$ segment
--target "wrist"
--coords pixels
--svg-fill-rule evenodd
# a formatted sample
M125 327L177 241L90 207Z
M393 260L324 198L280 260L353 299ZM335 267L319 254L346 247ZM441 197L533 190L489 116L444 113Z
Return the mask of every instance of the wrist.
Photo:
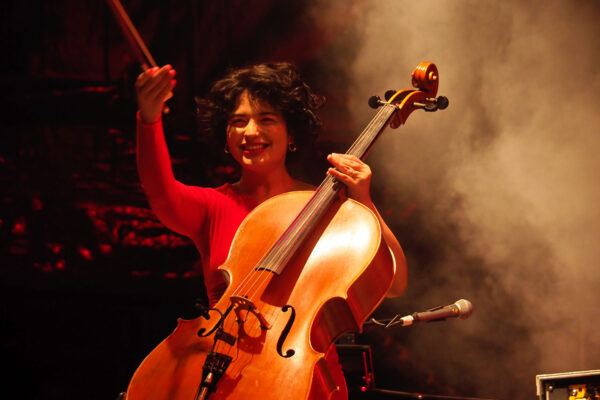
M136 115L137 119L140 123L147 125L150 125L155 124L161 122L161 120L162 116L160 112L157 116L151 115L153 116L149 116L144 113L140 110L139 109Z

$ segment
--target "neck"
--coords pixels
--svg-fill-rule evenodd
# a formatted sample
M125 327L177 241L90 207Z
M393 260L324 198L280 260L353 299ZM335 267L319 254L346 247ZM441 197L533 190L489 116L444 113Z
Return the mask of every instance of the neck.
M240 181L235 184L240 193L250 196L259 204L273 196L287 192L295 189L298 184L289 174L286 169L276 169L267 173L257 173L247 170L243 170Z

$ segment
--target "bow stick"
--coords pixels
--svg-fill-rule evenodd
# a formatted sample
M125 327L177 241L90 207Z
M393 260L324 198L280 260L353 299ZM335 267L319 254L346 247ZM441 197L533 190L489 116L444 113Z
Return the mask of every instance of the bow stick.
M145 71L152 67L157 67L157 64L147 48L137 30L119 0L107 0L108 5L116 18L123 33L127 39L134 54L140 64L143 71ZM169 111L169 107L165 103L163 111L166 115Z

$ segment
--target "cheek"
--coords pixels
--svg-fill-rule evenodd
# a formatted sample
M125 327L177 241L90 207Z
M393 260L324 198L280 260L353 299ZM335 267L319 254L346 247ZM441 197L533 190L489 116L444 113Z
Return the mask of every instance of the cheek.
M226 135L226 143L229 145L233 145L240 141L240 136L237 132L235 128L231 128L227 130Z
M241 159L241 151L239 147L240 143L239 135L236 135L235 129L230 129L226 134L225 142L228 150L231 156L239 163Z

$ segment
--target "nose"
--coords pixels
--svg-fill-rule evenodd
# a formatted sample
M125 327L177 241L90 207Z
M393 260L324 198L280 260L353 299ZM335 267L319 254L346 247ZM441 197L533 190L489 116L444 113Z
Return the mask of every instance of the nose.
M250 136L256 136L260 133L259 127L255 120L251 118L248 123L245 130L245 135Z

